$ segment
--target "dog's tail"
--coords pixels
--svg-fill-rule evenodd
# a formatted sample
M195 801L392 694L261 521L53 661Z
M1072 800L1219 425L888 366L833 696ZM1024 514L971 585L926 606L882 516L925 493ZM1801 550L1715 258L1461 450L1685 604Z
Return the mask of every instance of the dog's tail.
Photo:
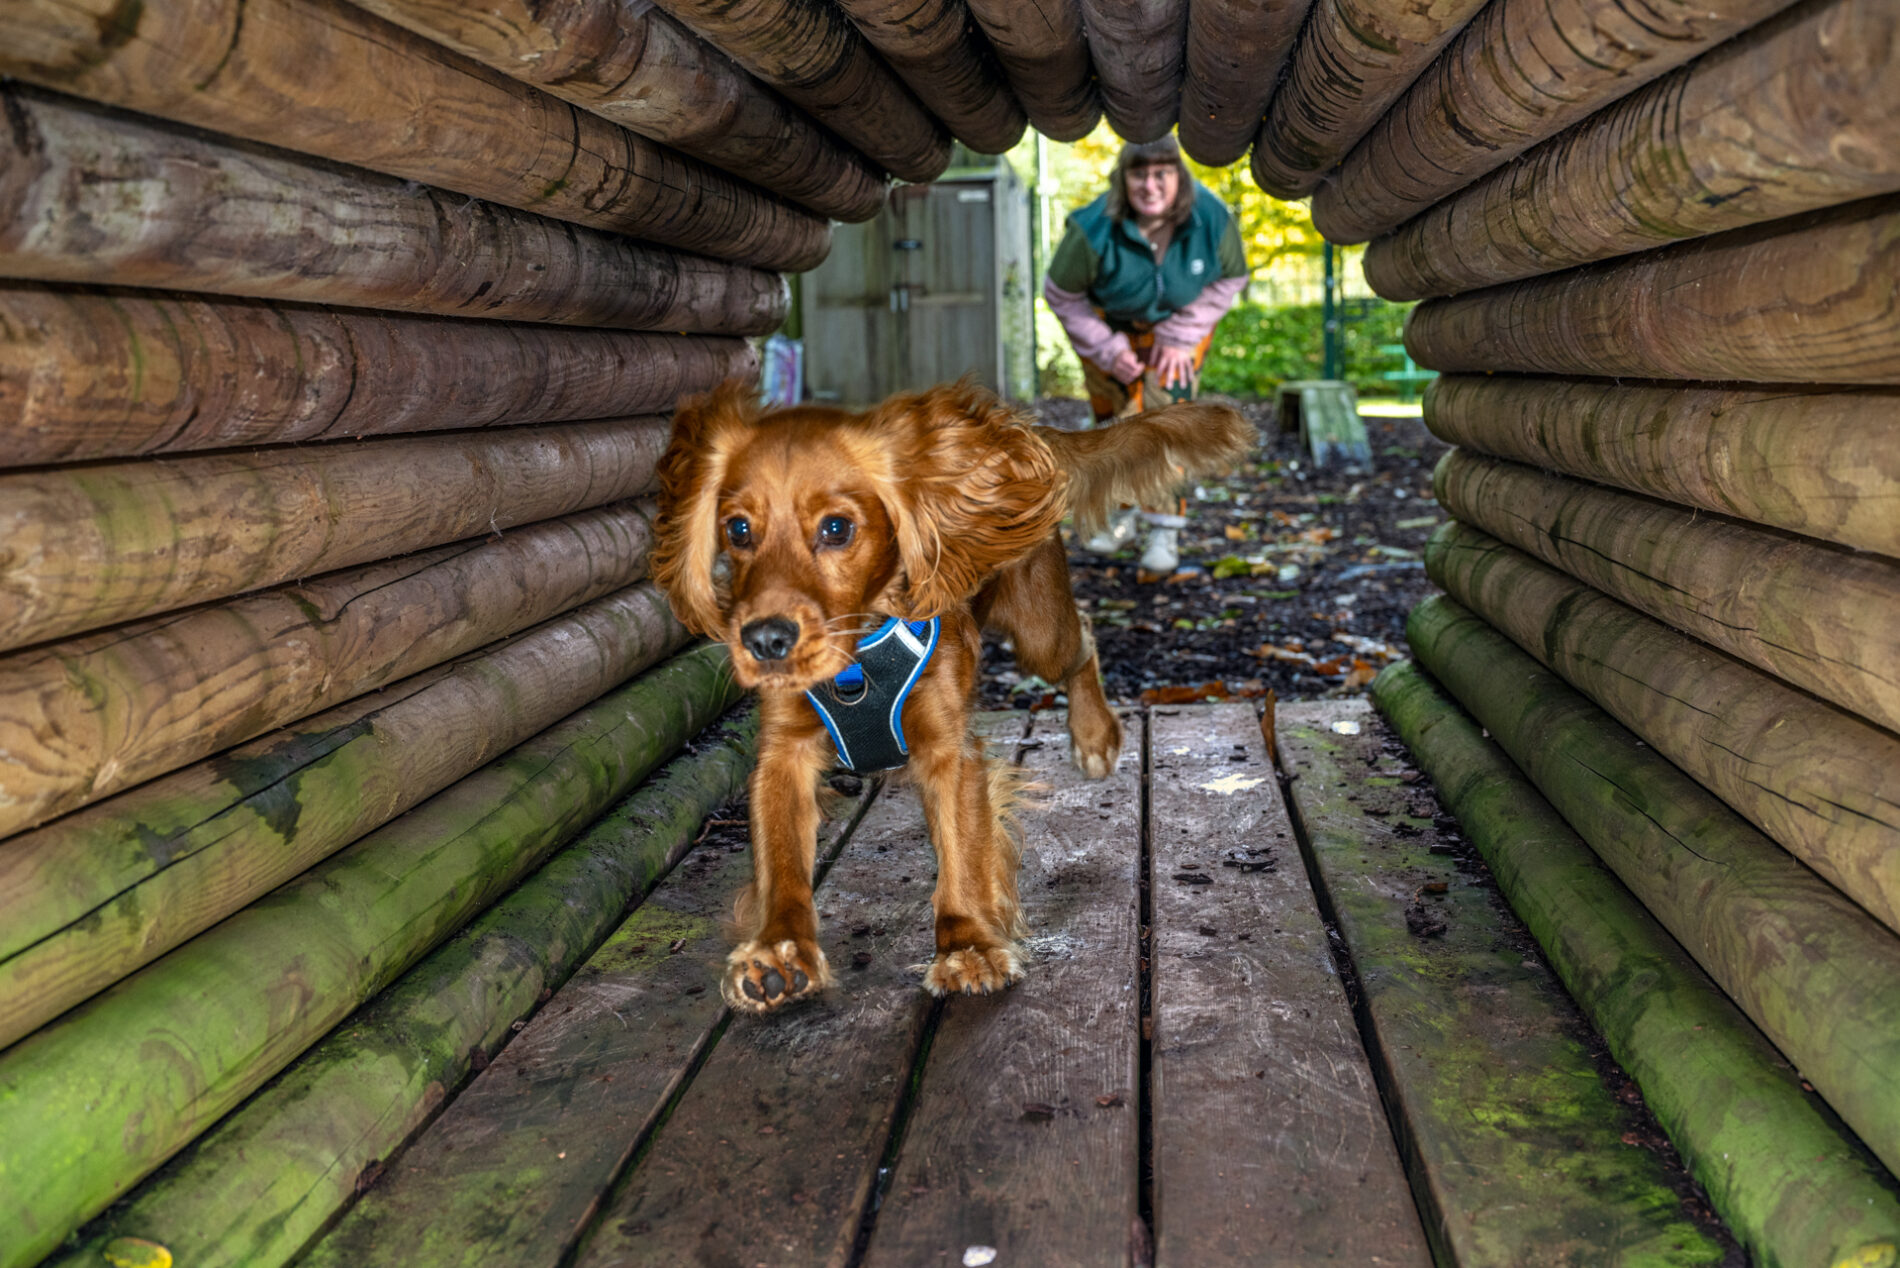
M1168 503L1184 480L1230 470L1256 443L1255 430L1234 407L1213 400L1174 404L1088 431L1069 432L1040 426L1036 430L1069 477L1068 502L1080 535L1087 536L1099 530L1117 505L1161 506Z

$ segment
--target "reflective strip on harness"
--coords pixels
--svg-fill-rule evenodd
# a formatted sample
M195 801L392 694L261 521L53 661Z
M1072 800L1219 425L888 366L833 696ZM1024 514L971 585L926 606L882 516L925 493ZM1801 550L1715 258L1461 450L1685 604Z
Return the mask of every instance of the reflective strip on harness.
M901 719L903 705L939 643L941 619L908 623L893 617L857 645L858 662L831 680L805 692L830 735L843 768L864 775L905 765L909 757Z

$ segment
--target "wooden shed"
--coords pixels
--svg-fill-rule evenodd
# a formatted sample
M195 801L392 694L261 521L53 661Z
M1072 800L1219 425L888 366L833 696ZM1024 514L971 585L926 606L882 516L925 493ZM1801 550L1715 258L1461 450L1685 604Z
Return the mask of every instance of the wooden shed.
M55 1265L1735 1264L1892 1268L1900 1258L1900 13L1893 0L1461 0L1395 5L1358 0L487 0L11 0L0 7L0 1152L0 1268ZM1058 715L988 716L990 742L1051 786L1024 828L1033 976L1002 997L932 1003L903 966L923 952L931 857L911 789L850 786L820 856L828 955L851 969L833 998L775 1018L732 1018L710 988L744 845L713 812L744 784L754 737L716 648L693 646L646 577L653 467L678 397L747 370L835 229L932 201L956 141L993 155L1031 127L1073 141L1103 115L1130 140L1178 130L1187 151L1312 205L1329 238L1362 242L1379 293L1418 301L1406 345L1432 371L1427 422L1447 440L1428 599L1375 701L1129 709L1130 755L1101 783L1068 775ZM1688 1171L1674 1176L1625 1123L1645 1101ZM1407 937L1429 900L1456 914L1444 938Z

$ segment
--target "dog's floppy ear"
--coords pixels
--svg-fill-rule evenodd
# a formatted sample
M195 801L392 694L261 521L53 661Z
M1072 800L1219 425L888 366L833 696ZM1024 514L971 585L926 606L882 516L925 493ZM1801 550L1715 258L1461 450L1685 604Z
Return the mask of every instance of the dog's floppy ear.
M894 397L870 415L870 425L887 464L879 477L880 493L893 520L901 571L893 596L910 620L938 615L971 597L995 570L1027 554L1053 530L1063 514L1065 478L1047 447L994 395L967 380L918 394Z
M734 377L709 392L684 399L676 412L671 439L657 466L659 488L655 543L650 558L652 578L667 594L676 614L687 628L700 635L721 637L723 623L712 572L720 547L717 519L717 494L734 444L757 413L753 381Z

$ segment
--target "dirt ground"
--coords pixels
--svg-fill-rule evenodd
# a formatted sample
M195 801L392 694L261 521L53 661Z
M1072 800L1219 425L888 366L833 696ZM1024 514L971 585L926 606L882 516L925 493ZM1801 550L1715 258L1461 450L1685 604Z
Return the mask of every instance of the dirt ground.
M1143 538L1111 558L1071 548L1070 566L1077 599L1093 622L1110 700L1128 702L1259 696L1271 689L1283 700L1360 692L1384 663L1405 656L1404 619L1411 606L1433 590L1421 566L1424 542L1443 517L1431 495L1431 468L1446 448L1415 418L1366 417L1372 462L1315 468L1294 433L1281 433L1270 401L1240 406L1261 433L1256 457L1225 479L1187 488L1189 526L1182 532L1179 570L1164 579L1142 576L1136 566ZM1005 647L986 646L981 707L1045 707L1062 702L1045 682L1019 677ZM1087 421L1086 404L1080 401L1046 397L1038 406L1044 423L1073 428Z

